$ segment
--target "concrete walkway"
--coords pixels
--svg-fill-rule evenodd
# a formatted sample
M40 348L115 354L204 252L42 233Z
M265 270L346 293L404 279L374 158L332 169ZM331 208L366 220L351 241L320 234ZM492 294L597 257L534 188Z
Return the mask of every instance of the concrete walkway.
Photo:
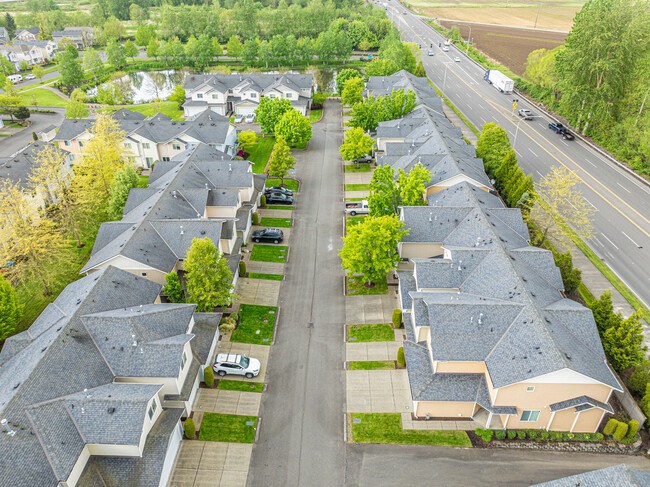
M378 342L370 342L360 343L350 342L346 344L346 361L379 361L396 360L397 356L397 351L402 345L402 341Z
M392 312L398 305L398 298L394 291L395 287L389 287L389 295L350 296L346 297L345 302L346 316L345 323L352 324L392 323Z
M200 388L197 395L193 408L194 411L241 415L254 416L258 416L262 394L255 392L246 392L214 389ZM225 378L229 380L230 376Z

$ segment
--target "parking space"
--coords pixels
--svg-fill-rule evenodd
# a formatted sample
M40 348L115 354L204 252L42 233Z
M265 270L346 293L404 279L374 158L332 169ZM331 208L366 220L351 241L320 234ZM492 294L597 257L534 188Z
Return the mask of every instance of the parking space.
M346 324L352 324L381 323L390 323L392 320L392 311L399 307L398 297L389 286L389 295L351 296L346 297Z
M243 343L239 343L227 341L230 334L225 334L224 339L218 348L216 354L225 353L242 354L251 357L257 358L261 362L260 374L252 379L248 379L242 376L230 375L226 376L227 379L232 380L241 380L257 382L264 382L267 368L270 347L266 345L259 345Z
M275 228L280 228L282 231L284 235L284 239L282 243L282 245L288 245L289 243L290 238L291 234L291 228L279 227L272 227ZM252 226L252 231L260 230L265 228L269 228L270 227L260 226ZM273 218L278 218L273 216L273 217L269 215L265 215L265 216ZM281 215L280 218L287 216L285 215ZM282 211L280 210L276 210L276 212L278 211ZM290 216L286 218L291 218ZM264 243L266 242L261 242Z
M254 392L248 392L200 388L198 392L196 400L193 409L204 413L209 412L225 414L231 414L251 416L258 416L262 394ZM232 378L227 375L226 379L230 380Z
M282 281L265 280L261 279L239 278L237 282L236 293L241 297L238 301L239 304L249 304L267 306L276 306L278 301L279 294Z
M372 172L361 172L359 173L346 173L344 179L345 184L369 184L372 178ZM347 192L346 193L346 197L348 197Z
M350 413L354 412L377 413L395 413L410 412L412 405L409 382L406 369L397 370L346 370L346 411Z
M397 356L397 350L402 346L401 335L400 337L400 341L382 342L350 343L346 343L346 361L381 361L396 360Z
M246 485L253 444L209 442L195 440L182 442L170 483L170 487L242 487Z
M260 261L246 261L247 271L251 273L280 274L280 275L284 275L285 264L283 263L266 262Z

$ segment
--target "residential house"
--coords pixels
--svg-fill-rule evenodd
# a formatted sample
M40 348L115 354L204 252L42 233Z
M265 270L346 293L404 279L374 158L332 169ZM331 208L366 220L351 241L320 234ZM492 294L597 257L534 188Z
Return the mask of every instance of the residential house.
M0 27L0 44L6 44L10 42L10 39L9 34L6 28L4 27Z
M368 80L365 84L364 96L368 97L372 96L376 97L390 95L393 91L397 91L401 90L406 91L410 90L415 93L418 106L425 106L442 114L442 102L441 98L437 96L433 86L429 85L427 78L423 77L417 77L405 70L401 70L389 76L370 76Z
M17 29L15 33L15 40L24 41L32 41L37 40L40 34L40 27L31 27L29 28L22 29Z
M52 32L52 40L58 45L63 38L70 39L75 46L80 50L93 46L93 27L79 27L66 27L61 31L56 31Z
M0 436L0 485L25 486L74 486L167 485L182 436L181 418L189 415L189 407L198 387L200 371L216 352L220 314L194 313L195 304L159 304L160 285L113 267L108 268L69 284L27 330L7 339L0 353L0 413L6 432Z
M621 464L601 469L587 472L537 484L532 487L577 487L581 486L590 487L609 487L613 486L622 487L642 487L650 485L650 473L630 466L625 464Z
M175 121L163 114L157 114L149 118L139 113L125 109L121 109L112 114L126 134L123 144L124 154L136 165L145 168L151 168L157 161L168 161L185 150L200 143L205 143L229 156L235 156L238 142L235 126L228 119L210 111L198 114L184 121ZM84 147L93 136L90 131L94 122L89 119L65 119L53 140L63 149L71 152L77 156L83 156Z
M29 66L45 63L54 59L56 52L56 44L48 40L32 40L18 41L18 40L9 45L0 46L0 54L4 55L14 66L18 72L23 61L27 62Z
M183 106L186 117L209 110L220 115L246 115L255 112L262 97L290 99L292 107L304 115L311 106L311 97L313 93L313 76L309 74L286 73L282 74L260 73L250 73L248 74L224 74L190 75L186 77L184 85L187 98Z
M165 285L165 274L174 271L182 273L184 260L194 238L210 238L227 260L236 284L241 245L248 239L251 227L251 215L256 208L264 183L264 177L252 174L250 162L239 160L231 160L222 153L202 143L167 162L157 163L149 179L149 187L145 189L132 189L127 200L123 217L120 221L108 222L101 225L89 260L80 272L91 274L112 265L160 284Z

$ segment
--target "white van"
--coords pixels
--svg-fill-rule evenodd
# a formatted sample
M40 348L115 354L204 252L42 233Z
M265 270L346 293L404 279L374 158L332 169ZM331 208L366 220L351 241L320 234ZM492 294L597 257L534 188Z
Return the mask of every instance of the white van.
M23 79L22 75L16 74L6 77L12 82L12 83L17 84L23 81Z
M354 216L358 214L369 214L369 205L367 199L359 202L345 202L345 213Z

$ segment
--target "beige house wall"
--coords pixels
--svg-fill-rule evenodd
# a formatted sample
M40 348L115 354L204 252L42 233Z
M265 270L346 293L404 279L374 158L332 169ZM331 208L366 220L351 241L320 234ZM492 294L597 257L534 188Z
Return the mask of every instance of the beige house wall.
M575 424L573 431L575 433L593 433L598 427L603 416L603 410L596 408L592 408L592 409L581 412Z
M382 151L382 152L386 150L386 144L389 143L399 142L403 142L404 138L382 138L377 140L377 150Z
M428 414L432 417L442 417L446 418L457 417L472 417L475 409L475 402L447 402L421 401L417 403L416 412L416 417L424 417Z
M237 208L232 206L226 207L209 206L208 208L206 205L205 213L206 217L215 219L224 218L235 218L237 210Z
M399 254L401 258L428 258L443 255L442 243L414 243L402 242L398 244Z
M164 395L169 394L174 395L180 393L181 386L177 378L159 377L117 377L113 380L116 382L125 383L160 384L164 387L159 391L158 396L161 402L163 402Z
M75 487L79 479L85 468L87 463L90 458L90 452L86 444L83 449L68 477L67 482L68 487Z
M446 180L440 182L433 186L426 188L426 195L428 196L442 190L455 185L462 182L466 182L476 187L485 191L489 191L489 188L475 180L466 176L462 175L458 175L453 177Z
M437 361L436 366L436 373L486 373L486 367L484 363L480 362L471 362L449 361L447 362Z
M96 444L87 445L90 455L103 456L117 456L115 457L129 456L134 457L142 455L142 452L138 446L132 445L118 445Z

